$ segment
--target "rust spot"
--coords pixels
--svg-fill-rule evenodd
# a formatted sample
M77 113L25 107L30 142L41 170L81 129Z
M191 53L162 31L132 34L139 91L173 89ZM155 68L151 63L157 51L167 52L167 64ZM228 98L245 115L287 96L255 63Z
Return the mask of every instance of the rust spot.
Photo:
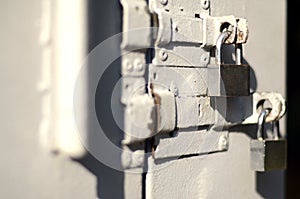
M244 33L242 31L238 31L238 40L243 40L244 38Z
M158 132L160 125L161 121L160 120L160 114L159 112L161 104L161 98L158 94L154 92L154 84L152 83L150 83L150 92L152 95L154 99L155 106L155 110L153 110L153 112L151 114L152 121L156 121L156 125L155 125L152 127L154 131L154 132Z
M151 127L153 130L153 132L158 132L160 124L160 117L159 113L161 102L161 98L158 94L154 92L154 84L152 83L150 83L150 92L154 99L155 107L151 114L152 121L157 121ZM154 159L155 157L155 151L157 147L153 142L153 139L152 141L151 154Z

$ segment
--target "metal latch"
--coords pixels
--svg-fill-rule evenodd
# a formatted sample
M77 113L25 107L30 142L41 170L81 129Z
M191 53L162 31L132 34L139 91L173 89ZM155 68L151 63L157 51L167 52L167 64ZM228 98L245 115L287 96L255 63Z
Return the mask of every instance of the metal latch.
M150 139L153 146L153 157L157 159L215 152L225 151L229 148L228 133L228 128L237 125L256 124L260 113L257 108L264 99L271 102L272 110L265 119L269 122L278 120L284 115L286 110L285 101L280 94L269 92L250 93L250 66L243 63L243 55L242 44L246 43L249 35L248 24L246 19L229 15L227 16L214 17L210 15L210 1L191 0L187 3L177 0L149 0L148 4L143 0L121 0L123 7L123 38L121 47L122 51L122 93L121 100L124 107L124 127L125 135L122 144L126 153L145 150L144 144ZM222 49L223 45L235 45L235 51L236 59L235 64L223 63ZM126 164L126 168L142 168L143 161L133 161L132 165ZM233 117L232 117L232 112L240 112Z

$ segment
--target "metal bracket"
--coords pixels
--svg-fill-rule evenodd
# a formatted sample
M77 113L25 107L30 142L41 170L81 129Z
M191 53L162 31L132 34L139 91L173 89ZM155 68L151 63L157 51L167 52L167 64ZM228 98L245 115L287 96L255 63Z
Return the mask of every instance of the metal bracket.
M157 136L156 137L157 146L153 154L154 159L173 158L178 158L187 155L198 155L205 154L213 152L219 152L224 151L228 149L228 131L223 131L219 132L212 130L203 130L191 129L189 130L179 130L173 133L172 137L168 136L161 137Z
M122 92L121 101L124 106L124 138L122 142L123 149L122 156L122 164L124 169L129 170L135 170L141 173L144 162L144 146L143 142L147 137L151 137L155 131L153 130L156 119L152 118L152 114L155 109L155 104L153 98L146 93L146 82L144 77L146 70L146 54L145 49L150 48L152 39L152 33L150 28L151 24L151 19L146 0L120 0L123 7L123 27L121 49L122 55ZM140 118L141 114L144 118ZM142 180L139 176L138 180ZM141 190L136 192L141 193Z
M145 0L120 0L123 7L123 32L122 37L123 35L121 47L124 50L129 51L137 49L147 48L150 47L151 41L151 32L149 28L151 24L150 15L148 11L148 6ZM140 29L141 32L139 34L130 32L130 31Z
M185 4L181 1L175 0L169 0L163 3L159 0L152 0L149 2L150 6L150 12L157 15L158 32L155 45L160 46L164 46L173 42L184 42L190 45L201 44L206 47L213 47L220 33L225 29L231 29L231 35L226 40L226 44L239 43L246 43L248 36L248 28L246 19L241 18L237 18L233 16L211 17L209 14L209 6L200 5L196 0ZM209 5L208 1L203 1L203 4Z
M281 94L274 92L256 92L258 93L253 93L253 98L252 115L246 118L242 123L243 124L253 124L257 123L259 115L261 110L260 110L263 106L265 102L271 103L270 104L271 111L266 118L266 122L270 122L275 121L280 119L285 115L286 111L286 102L284 98L283 98Z

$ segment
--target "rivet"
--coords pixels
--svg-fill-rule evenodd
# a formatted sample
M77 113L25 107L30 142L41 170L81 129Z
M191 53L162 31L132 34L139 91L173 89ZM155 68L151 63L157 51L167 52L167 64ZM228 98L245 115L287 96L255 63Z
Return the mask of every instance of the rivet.
M166 50L162 49L161 51L160 49L159 56L162 61L166 61L168 58L168 52L167 54Z
M134 62L134 66L135 70L142 71L144 67L143 68L143 63L138 59L137 58Z
M133 70L133 66L129 60L126 60L125 63L125 67L127 71L131 72Z

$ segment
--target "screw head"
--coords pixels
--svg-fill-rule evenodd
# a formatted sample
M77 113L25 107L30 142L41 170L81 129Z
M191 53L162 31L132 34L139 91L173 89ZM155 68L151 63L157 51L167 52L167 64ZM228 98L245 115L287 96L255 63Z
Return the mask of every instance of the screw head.
M167 54L166 50L162 49L161 51L160 49L159 56L162 61L166 61L168 58L168 52Z
M210 7L210 1L208 0L202 0L202 8L206 10Z
M168 0L160 0L160 2L162 5L166 5L168 2Z

